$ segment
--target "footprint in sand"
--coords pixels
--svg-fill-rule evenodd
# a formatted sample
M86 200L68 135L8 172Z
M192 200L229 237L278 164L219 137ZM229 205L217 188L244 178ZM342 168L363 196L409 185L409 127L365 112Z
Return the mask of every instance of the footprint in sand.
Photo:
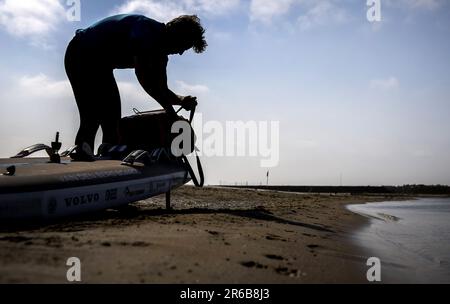
M318 237L316 235L305 233L303 233L304 236L311 237Z
M285 258L281 256L273 254L268 254L264 255L266 258L274 260L285 260Z
M245 262L241 262L240 264L245 267L252 268L267 269L268 267L267 265L263 265L259 263L252 261L243 261Z
M207 230L205 231L212 235L216 235L215 236L220 234L218 233L220 232Z
M306 273L302 273L300 270L296 269L290 269L287 267L278 267L274 270L279 274L291 277L300 277L306 275Z
M266 239L269 240L275 240L280 241L287 242L287 240L282 238L283 237L277 236L279 235L268 234L267 236L266 234Z

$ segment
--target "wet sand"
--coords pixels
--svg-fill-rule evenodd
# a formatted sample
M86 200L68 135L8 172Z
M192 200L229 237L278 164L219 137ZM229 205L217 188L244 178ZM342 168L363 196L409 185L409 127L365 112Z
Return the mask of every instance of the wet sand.
M123 210L109 210L96 214L48 224L14 227L4 225L0 227L0 283L66 283L66 260L70 257L78 257L81 261L81 277L83 283L366 283L367 255L352 242L352 231L368 223L367 219L346 209L345 204L388 200L382 196L345 196L305 194L209 187L201 189L185 186L172 193L173 211L166 211L164 196L138 202Z

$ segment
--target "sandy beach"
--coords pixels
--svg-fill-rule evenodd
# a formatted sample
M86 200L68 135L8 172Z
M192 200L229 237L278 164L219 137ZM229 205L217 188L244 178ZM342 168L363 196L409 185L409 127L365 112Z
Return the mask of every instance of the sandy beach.
M359 196L303 194L211 187L201 189L185 186L172 193L173 211L166 211L163 196L136 203L123 210L110 210L92 215L51 223L17 227L0 226L0 283L66 283L67 261L68 257L78 257L81 261L82 283L89 283L366 283L367 254L352 242L352 231L367 224L367 219L345 209L346 204L387 200L382 196Z

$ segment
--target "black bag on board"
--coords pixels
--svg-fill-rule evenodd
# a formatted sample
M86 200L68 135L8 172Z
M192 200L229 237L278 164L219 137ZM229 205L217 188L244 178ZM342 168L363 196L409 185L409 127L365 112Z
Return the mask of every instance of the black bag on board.
M173 139L181 134L177 133L171 133L172 122L165 110L159 110L144 112L135 111L135 115L122 118L119 122L118 126L119 144L127 146L129 150L143 150L150 151L157 148L166 148L170 151ZM188 155L194 151L196 138L195 134L189 122L181 116L178 117L189 124L191 132L191 146ZM182 142L179 148L183 149ZM176 130L176 132L180 132L182 131Z

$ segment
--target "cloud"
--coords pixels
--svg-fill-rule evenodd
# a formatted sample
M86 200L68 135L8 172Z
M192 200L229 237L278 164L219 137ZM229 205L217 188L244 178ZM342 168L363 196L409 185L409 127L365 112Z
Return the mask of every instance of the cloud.
M238 7L240 3L240 0L184 0L182 1L186 9L193 11L205 13L209 15L222 15L231 11Z
M240 4L240 0L170 0L166 1L156 0L128 0L128 1L114 9L113 13L140 13L152 18L154 18L163 22L167 22L180 15L187 14L201 14L208 17L222 15L236 8Z
M141 111L145 111L154 110L162 107L153 99L153 98L149 96L141 86L137 82L125 81L117 81L121 98L122 108L122 116L128 116L133 114L133 107Z
M403 2L407 2L410 3L411 7L414 8L437 9L442 3L442 1L438 0L413 0L405 1L403 0Z
M296 20L298 27L302 30L307 30L319 26L330 24L339 24L344 22L348 19L348 15L342 4L338 3L340 1L328 0L252 0L250 7L250 20L254 22L260 22L266 25L272 25L274 19L282 17L286 15L296 15Z
M194 85L188 84L180 80L177 80L176 82L179 88L180 92L180 93L185 94L199 95L204 94L209 92L209 88L207 86L203 85Z
M299 16L297 20L299 26L301 30L307 30L317 26L320 26L328 24L337 24L344 23L348 18L345 10L339 7L333 3L329 1L316 1L314 5L303 15Z
M295 142L298 148L307 148L305 149L312 148L316 148L320 145L319 144L318 142L314 140L304 139L298 139L300 140L296 140Z
M78 125L78 114L69 81L65 80L55 80L44 74L38 74L14 78L9 79L7 86L3 86L0 92L0 98L2 106L2 118L0 121L0 156L5 157L13 155L25 147L39 142L48 143L54 138L55 132L60 131L62 140L65 148L72 145Z
M399 80L395 77L392 76L386 79L375 79L370 81L370 88L372 89L381 90L385 91L398 88L400 85L400 84Z
M218 42L222 42L223 43L232 41L233 37L233 35L231 32L219 31L214 29L210 29L209 32L209 37L213 39Z
M395 6L403 8L414 9L420 9L433 10L438 8L443 5L446 1L447 0L387 0L386 3L389 6Z
M414 150L411 152L412 156L419 158L423 158L432 157L433 155L433 154L430 150L426 149L416 149L418 150Z
M268 25L272 23L272 18L283 15L287 13L296 0L252 0L250 7L250 21L258 21Z
M68 80L60 81L54 81L44 74L40 73L40 74L33 76L24 76L18 79L18 86L23 95L32 96L35 98L41 98L44 100L62 98L64 99L72 97L72 93L69 81Z
M113 13L115 14L122 13L140 13L163 22L166 22L178 16L186 13L183 7L177 3L169 1L163 2L156 1L150 0L151 1L139 0L130 0L115 9Z
M12 0L0 0L0 27L11 35L22 38L30 38L32 43L36 45L45 45L45 41L49 33L53 32L57 29L57 25L65 19L66 13L64 8L58 0L28 0L24 1Z

